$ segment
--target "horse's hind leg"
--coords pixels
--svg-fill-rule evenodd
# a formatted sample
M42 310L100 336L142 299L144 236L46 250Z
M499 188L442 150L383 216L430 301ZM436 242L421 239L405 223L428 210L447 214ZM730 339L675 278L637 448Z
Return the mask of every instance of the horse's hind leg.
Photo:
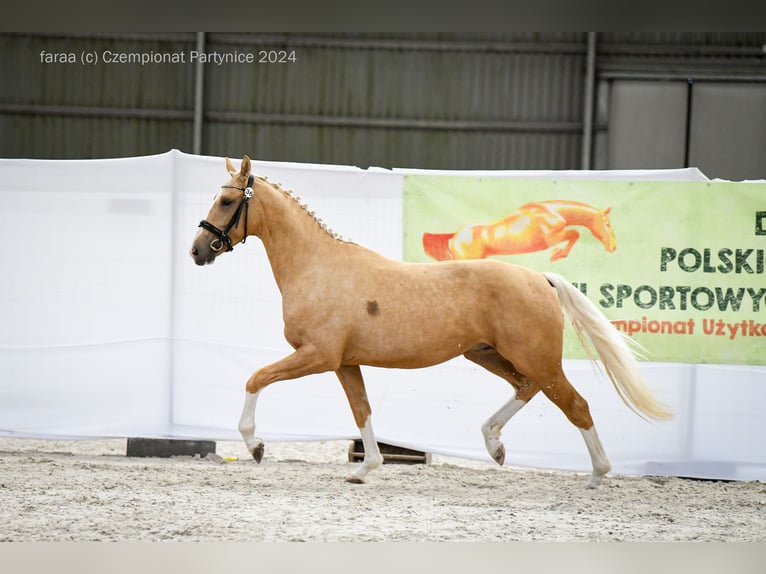
M593 469L590 480L588 484L589 488L597 488L605 475L612 469L596 431L595 426L592 425L589 429L580 429L587 446L590 455L592 460Z
M498 464L503 465L505 458L505 447L500 440L501 431L505 425L539 390L534 384L516 370L513 364L497 352L493 347L482 345L474 348L463 356L504 379L513 385L516 390L514 397L488 419L482 426L482 432L487 450L490 455Z
M479 346L466 353L465 357L508 381L516 388L516 395L484 423L482 429L489 454L500 464L504 463L505 447L499 439L503 427L540 389L555 404L562 410L567 417L580 431L583 436L591 458L593 471L588 486L595 489L611 468L590 415L588 404L573 387L560 368L552 375L534 372L534 380L547 382L540 386L518 371L513 364L492 347L486 346ZM532 366L525 365L525 369L532 373Z
M583 436L590 455L593 469L588 486L592 488L596 488L611 468L610 464L599 438L589 411L588 403L573 387L559 367L558 372L554 377L548 379L549 383L541 386L545 395L564 412L567 417L580 431Z
M365 456L361 465L345 479L349 482L359 484L364 483L365 476L371 471L381 466L383 460L371 424L371 411L361 371L359 366L341 366L336 372L348 399L355 421L360 432L365 452Z

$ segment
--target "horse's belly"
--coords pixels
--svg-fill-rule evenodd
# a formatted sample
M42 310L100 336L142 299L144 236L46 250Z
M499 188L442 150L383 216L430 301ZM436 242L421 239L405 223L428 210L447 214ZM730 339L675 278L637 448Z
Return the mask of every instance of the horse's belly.
M424 302L420 309L413 307L407 312L390 320L380 317L378 321L373 318L364 322L347 341L347 355L357 363L375 366L398 368L418 368L438 364L465 353L476 344L487 338L480 327L481 322L472 317L465 318L465 310L451 309L433 309ZM380 312L384 313L382 306Z
M554 293L542 275L528 269L496 261L480 261L436 263L398 267L396 273L378 275L378 283L369 285L363 297L348 295L356 300L348 336L345 340L344 362L394 368L418 368L440 363L465 353L479 343L494 345L501 332L506 340L510 330L523 330L522 325L550 322L551 316L558 322L561 311Z
M476 344L456 344L435 346L419 343L415 343L405 346L381 346L375 349L363 348L350 348L347 352L343 362L347 364L353 364L392 368L410 369L427 367L442 363L466 352Z

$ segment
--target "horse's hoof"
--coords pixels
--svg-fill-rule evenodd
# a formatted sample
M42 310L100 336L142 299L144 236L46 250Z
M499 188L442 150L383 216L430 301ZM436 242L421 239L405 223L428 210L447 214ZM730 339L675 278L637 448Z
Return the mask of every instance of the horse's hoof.
M263 459L265 447L263 443L261 443L253 449L251 453L256 463L261 463L262 459Z
M603 478L603 476L591 476L587 485L588 490L589 489L597 489L599 486Z
M345 478L346 482L353 484L363 484L365 483L364 479L357 477L353 475L350 475Z
M492 456L495 461L501 466L504 464L505 456L506 453L504 445L501 444L495 451Z

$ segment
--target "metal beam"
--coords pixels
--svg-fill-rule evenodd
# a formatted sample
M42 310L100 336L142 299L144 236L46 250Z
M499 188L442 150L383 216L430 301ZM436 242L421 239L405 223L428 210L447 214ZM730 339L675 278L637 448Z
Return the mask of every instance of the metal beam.
M193 144L192 149L194 154L198 155L202 154L204 113L204 65L202 61L198 60L195 67L195 89L194 108L193 131ZM205 32L198 32L196 38L196 49L198 53L205 53Z
M691 76L696 81L732 82L739 83L762 83L766 82L766 74L760 74L744 73L740 75L728 73L719 73L707 71L682 70L678 71L665 71L661 70L653 71L630 71L624 70L616 71L604 70L603 68L599 70L599 77L603 79L616 80L637 80L660 81L687 81Z
M467 120L452 120L385 118L283 114L254 113L244 112L211 112L205 114L206 120L224 123L243 123L265 125L292 125L359 128L432 130L453 131L515 132L564 133L580 133L582 129L582 122L550 121L511 121L507 120L491 121Z
M581 169L586 170L591 168L593 122L595 84L596 50L596 42L597 38L595 32L589 32L587 39L587 52L585 82L584 107L583 116L583 133L581 157Z
M221 112L209 111L202 114L203 120L209 122L258 124L263 125L291 125L358 128L501 132L536 133L581 133L584 125L580 122L552 121L524 121L502 120L495 121L461 120L409 119L289 114L277 114L242 112ZM147 119L181 121L196 121L196 111L156 109L94 107L60 106L25 104L0 104L0 114L38 115L68 117L111 118L118 119Z
M0 103L0 114L39 115L52 116L106 118L135 119L152 119L189 121L193 119L193 111L166 109L132 108L120 108L89 106L88 107L55 105L20 104L6 103Z
M216 44L250 46L254 48L265 46L287 49L306 48L358 50L375 50L418 52L500 53L505 54L519 53L570 54L582 54L585 48L581 42L565 41L516 41L488 39L479 37L475 39L436 40L419 38L417 34L392 38L382 38L374 35L350 37L339 37L304 34L265 34L219 33L210 35L210 42Z

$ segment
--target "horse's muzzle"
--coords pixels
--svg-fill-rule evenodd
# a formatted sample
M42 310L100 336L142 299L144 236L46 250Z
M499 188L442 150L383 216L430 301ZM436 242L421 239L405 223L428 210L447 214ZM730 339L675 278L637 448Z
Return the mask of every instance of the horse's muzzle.
M206 242L204 237L198 236L193 243L189 253L196 265L200 266L205 265L212 264L217 256L222 250L213 250L207 242Z
M202 255L197 247L193 246L190 251L190 255L193 259L196 265L200 266L212 263L215 257L213 254L206 256Z

